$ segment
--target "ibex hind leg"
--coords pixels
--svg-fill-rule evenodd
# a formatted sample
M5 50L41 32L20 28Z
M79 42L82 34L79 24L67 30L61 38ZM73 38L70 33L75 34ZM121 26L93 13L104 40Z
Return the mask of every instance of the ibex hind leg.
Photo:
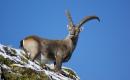
M25 51L26 49L27 55L29 52L29 57L31 60L35 60L34 59L39 52L38 53L39 46L37 41L31 38L32 39L29 39L23 40L21 47L22 45Z

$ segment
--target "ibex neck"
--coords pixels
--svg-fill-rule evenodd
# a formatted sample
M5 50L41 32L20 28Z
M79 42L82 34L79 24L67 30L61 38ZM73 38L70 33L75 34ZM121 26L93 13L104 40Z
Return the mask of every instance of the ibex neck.
M72 44L70 45L72 48L72 53L73 51L76 47L78 40L78 36L74 37L76 36L70 36L70 35L66 37L65 40L70 41L68 42Z

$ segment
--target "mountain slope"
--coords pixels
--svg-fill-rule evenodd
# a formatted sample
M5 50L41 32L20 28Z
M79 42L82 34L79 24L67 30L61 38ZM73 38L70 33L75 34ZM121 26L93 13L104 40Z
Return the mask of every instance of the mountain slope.
M79 78L76 73L72 70L68 68L64 67L62 69L62 73L58 73L54 72L54 66L51 64L47 64L41 67L39 63L37 62L33 62L29 60L27 55L23 50L19 49L12 48L8 46L5 46L0 44L0 80L79 80Z

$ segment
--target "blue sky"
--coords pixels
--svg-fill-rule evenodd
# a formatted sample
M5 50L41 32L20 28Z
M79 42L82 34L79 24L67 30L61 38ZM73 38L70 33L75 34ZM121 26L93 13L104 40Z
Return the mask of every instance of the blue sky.
M4 44L5 45L11 45L14 47L18 48L20 40L29 35L36 34L34 35L39 35L39 36L51 39L63 39L67 34L67 29L66 25L68 24L67 19L65 15L65 10L69 9L71 13L73 18L74 22L77 23L85 16L90 15L96 15L100 17L101 21L100 23L95 20L89 22L84 25L84 30L80 35L80 36L77 47L70 61L69 62L64 64L66 66L71 68L75 70L82 80L130 80L130 1L128 0L0 0L0 43Z

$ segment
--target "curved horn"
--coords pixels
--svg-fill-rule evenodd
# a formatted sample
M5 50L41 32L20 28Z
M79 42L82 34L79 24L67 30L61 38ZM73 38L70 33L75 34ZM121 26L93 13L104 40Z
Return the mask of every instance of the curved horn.
M99 17L95 16L88 16L84 18L83 18L77 26L78 27L80 28L82 25L88 21L95 19L97 19L100 23L100 21Z
M67 9L66 13L67 19L68 17L69 24L72 28L73 24L73 21L70 13Z

